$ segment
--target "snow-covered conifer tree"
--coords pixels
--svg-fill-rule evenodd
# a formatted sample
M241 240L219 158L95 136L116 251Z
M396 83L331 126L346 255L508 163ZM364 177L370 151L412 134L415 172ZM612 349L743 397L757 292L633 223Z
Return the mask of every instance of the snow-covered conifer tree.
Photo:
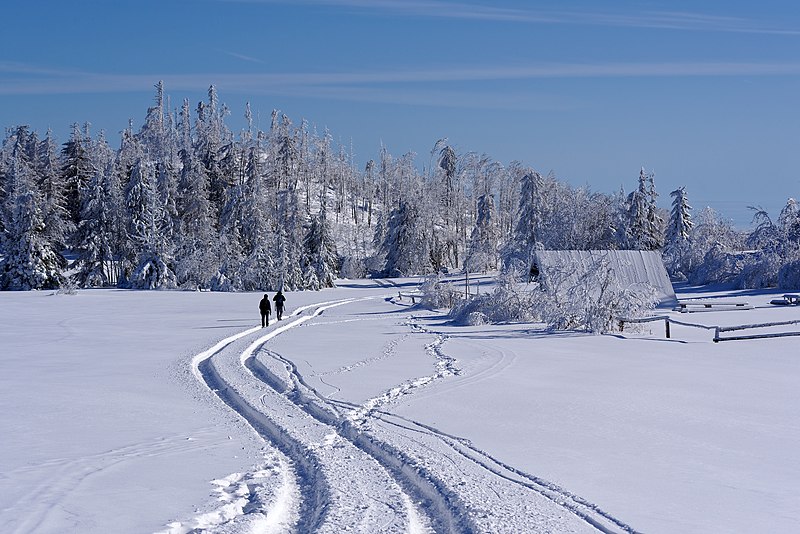
M209 195L215 213L220 214L226 201L226 190L231 184L221 167L221 163L225 156L224 147L229 146L231 139L231 135L224 122L226 108L220 108L216 89L212 84L208 91L208 103L199 102L197 109L197 117L195 129L196 137L195 153L204 166L209 179Z
M91 287L117 285L120 273L120 261L125 254L124 246L127 234L125 230L124 205L118 174L112 152L101 132L94 151L95 160L93 166L97 169L84 194L81 209L81 218L74 241L78 253L77 268L78 285Z
M217 259L218 238L215 230L216 226L209 197L209 181L205 168L190 150L182 152L183 164L178 189L179 232L177 234L177 244L176 273L179 285L199 288L206 287L218 270Z
M17 129L8 142L12 143L4 179L7 191L2 214L3 223L2 246L3 256L0 262L0 288L17 290L56 288L63 282L62 269L67 265L60 251L60 243L47 233L46 224L47 214L42 210L50 208L40 187L40 180L36 173L35 164L38 146L38 141L35 135L28 132L27 127L23 126Z
M257 143L250 147L247 159L246 172L247 178L244 187L242 231L242 240L245 257L243 261L243 283L245 289L258 290L277 289L279 275L276 271L272 247L274 240L272 229L274 221L271 205L272 200L267 191L266 180L261 160L263 135L259 132Z
M165 116L168 117L164 109L164 86L163 81L159 81L156 85L155 105L148 108L144 123L141 128L137 136L144 149L145 153L150 160L159 162L166 161L169 155L169 138Z
M314 272L315 278L319 287L323 288L335 286L335 280L338 270L338 258L336 250L336 244L332 236L326 214L326 208L322 206L318 215L313 217L304 241L304 245L306 253L306 263Z
M657 210L656 201L657 196L654 184L654 176L651 172L647 174L643 167L640 171L638 188L629 195L627 203L628 221L626 233L628 248L639 250L657 250L663 246L663 239L661 226L662 222Z
M45 139L39 143L37 150L36 173L38 177L44 203L42 209L44 216L45 234L55 249L60 251L65 249L75 229L74 224L67 209L66 188L61 175L60 163L55 142L51 131L48 130Z
M302 213L298 194L296 189L290 189L279 192L279 207L277 224L285 230L280 234L284 239L282 247L285 253L282 274L282 283L287 290L303 289L303 274L302 266L304 254L303 245L303 236L302 232L305 219Z
M456 171L458 159L454 150L450 145L445 145L441 150L439 154L438 166L442 170L444 181L443 204L447 212L454 202L455 180Z
M663 253L667 269L670 274L685 277L690 272L691 266L688 262L689 239L694 225L691 216L691 207L688 202L688 197L683 186L670 193L673 198L672 208L666 234L666 239Z
M688 239L692 228L694 224L691 218L691 212L692 208L688 202L688 197L684 187L681 187L670 193L673 198L672 210L666 236L668 241L671 242Z
M129 281L132 287L140 289L176 288L176 280L172 267L172 243L168 240L169 219L158 191L155 165L151 162L140 160L134 167L131 173L131 179L126 192L127 205L130 216L130 232L137 254L137 265L132 274Z
M63 144L62 155L62 180L65 184L66 189L65 193L67 206L72 221L76 224L80 221L81 200L86 188L96 171L93 165L91 151L92 144L88 132L88 123L84 128L83 132L77 123L72 125L72 131L69 141Z
M545 201L543 194L544 180L538 172L529 170L522 177L520 181L520 191L516 222L512 240L503 252L504 265L509 266L517 262L522 262L527 268L532 265L533 253L537 243L541 243L543 221L543 212Z
M430 240L431 258L434 268L437 272L443 268L458 267L460 259L460 244L464 232L459 226L465 222L464 206L465 201L460 179L459 166L460 160L454 148L447 143L447 139L441 139L434 145L431 156L436 158L436 168L442 177L426 185L429 193L422 198L426 201L425 217L431 216Z
M387 225L387 231L381 250L385 258L384 271L387 276L407 276L415 274L429 274L432 270L428 242L420 215L416 205L410 201L401 200L400 205L391 212Z
M245 206L245 199L244 184L236 184L227 188L225 194L226 200L220 216L219 250L220 264L218 279L225 280L225 284L216 281L213 286L220 290L227 285L227 290L240 290L243 286L242 276L245 254L243 239L244 229L243 225Z
M217 234L217 220L210 199L210 183L206 168L197 157L192 144L190 111L188 100L184 100L180 113L178 142L181 167L177 190L176 203L179 230L176 234L176 263L175 270L178 284L183 287L202 288L209 287L211 281L219 270L218 251L220 241Z
M477 221L471 235L466 262L469 271L484 271L497 269L499 238L494 200L490 194L484 194L478 198Z

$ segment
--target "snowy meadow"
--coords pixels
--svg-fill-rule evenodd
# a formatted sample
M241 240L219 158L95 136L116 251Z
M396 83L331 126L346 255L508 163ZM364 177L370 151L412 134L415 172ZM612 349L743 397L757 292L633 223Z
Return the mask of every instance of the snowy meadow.
M641 169L633 191L604 194L570 185L518 162L504 164L474 152L459 152L444 138L433 144L428 165L420 167L413 153L393 157L385 147L362 167L329 135L275 111L266 132L255 127L247 105L248 127L235 135L224 123L229 111L211 85L207 101L172 111L161 81L142 126L123 130L119 148L77 123L61 149L50 132L42 136L23 125L8 129L0 151L0 395L0 531L18 534L76 532L238 533L307 532L786 532L800 529L797 337L713 342L721 327L783 322L763 331L777 335L796 328L797 306L770 306L772 297L800 287L800 207L790 198L776 218L756 208L752 228L742 231L708 208L693 216L686 187L670 192L671 210L659 207L654 173ZM697 307L690 314L652 306L675 300L670 279L687 284L678 298L736 299L748 305ZM285 317L262 328L257 307L264 292L279 289L289 296ZM656 313L670 319L638 324Z
M800 10L745 2L675 8L672 2L590 2L565 8L558 2L486 1L253 0L204 2L201 9L184 2L53 2L31 15L30 3L9 1L2 14L8 48L0 61L2 134L0 157L0 534L551 533L800 533L800 216L795 101L799 63L790 56L800 27ZM120 39L144 29L159 39ZM278 292L286 295L287 308L278 321ZM84 54L62 46L79 36Z
M262 293L164 292L85 290L71 296L50 291L0 293L2 363L0 413L4 437L0 457L0 527L3 532L344 532L791 532L800 526L800 451L797 337L713 343L713 331L673 325L670 339L665 339L663 322L609 335L548 331L535 322L455 327L441 311L428 310L397 294L415 290L418 280L340 281L340 288L288 294L285 320L260 328L257 305ZM679 297L723 297L747 300L753 309L734 311L662 312L679 321L718 326L795 320L797 308L769 306L774 292L711 292L686 287Z

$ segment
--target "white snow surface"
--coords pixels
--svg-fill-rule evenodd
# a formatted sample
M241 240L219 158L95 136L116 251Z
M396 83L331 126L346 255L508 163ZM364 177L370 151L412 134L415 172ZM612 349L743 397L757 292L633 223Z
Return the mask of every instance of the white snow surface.
M713 332L672 324L671 339L665 339L663 322L650 323L638 331L606 336L547 332L536 323L453 327L441 313L422 309L397 293L414 291L418 280L342 281L336 290L288 294L285 318L261 329L257 308L261 293L155 292L86 289L73 296L43 292L0 292L0 533L79 533L478 532L798 532L800 525L800 336L712 343ZM722 293L688 289L678 298L731 296L751 303L754 309L664 313L679 321L720 326L800 319L800 308L769 306L775 292ZM800 325L786 325L766 332L800 330Z

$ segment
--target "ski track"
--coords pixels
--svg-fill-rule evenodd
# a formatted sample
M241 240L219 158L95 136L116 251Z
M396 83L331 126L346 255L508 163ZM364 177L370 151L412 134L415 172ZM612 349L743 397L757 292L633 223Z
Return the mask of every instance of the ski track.
M169 524L166 529L155 534L188 534L221 530L228 532L249 532L267 534L285 532L293 526L286 520L297 516L295 499L293 495L297 490L291 467L280 454L265 455L266 462L249 473L234 473L222 479L212 481L218 502L224 503L216 509L199 515L188 524L177 522ZM279 478L277 491L273 491L274 485L272 479Z
M434 427L384 411L376 410L378 417L391 424L413 431L420 431L437 438L459 455L502 478L536 492L579 517L597 530L605 533L626 532L632 534L637 532L634 528L589 501L566 490L555 484L515 468L494 457L487 452L477 448L467 439L445 433ZM516 354L509 355L490 346L489 350L500 354L495 364L466 378L458 378L443 390L453 389L484 380L501 372L516 360ZM442 366L452 375L460 375L456 360L446 355L441 348L447 339L446 335L428 330L418 323L413 316L409 326L419 332L437 335L437 340L425 348L436 356L438 366ZM395 418L414 425L417 430L395 423L391 423L390 418Z
M436 336L435 340L426 346L426 351L435 359L437 372L431 376L414 379L393 388L383 394L360 405L334 400L322 395L306 382L292 361L272 351L265 351L269 356L282 364L287 374L283 380L267 369L263 363L253 357L251 365L261 375L270 375L269 382L278 385L280 391L293 391L293 386L288 385L284 380L294 382L294 388L306 390L314 396L310 399L304 398L301 403L308 405L316 401L326 405L335 413L341 413L339 407L351 412L344 415L345 421L362 434L367 422L376 412L386 414L378 409L443 377L461 375L456 359L449 356L441 349L448 337L444 334L427 331L412 317L407 324L414 332ZM512 478L497 467L501 463L488 455L473 448L473 454L483 454L487 460L479 461L463 452L464 445L455 438L451 441L442 440L448 435L419 423L420 432L437 438L453 451L442 456L442 461L450 464L455 474L456 486L463 484L465 477L475 477L475 473L467 473L461 468L463 461L454 460L453 456L462 456L469 462L477 466L481 472L477 479L485 478L487 472L514 485L511 492L519 493L519 489L531 490L574 515L597 531L609 533L622 531L635 532L631 528L586 501L580 500L580 504L569 502L569 498L580 499L538 478L536 485ZM490 485L486 490L482 482L474 485L467 494L473 496L473 509L481 509L489 490L493 495L494 506L501 509L508 498L508 490L504 496ZM485 527L475 527L477 531L492 532L519 531L519 521L510 531L507 519L513 519L518 509L510 509L504 520L487 521ZM404 454L404 460L414 465L418 469L435 450L427 444L406 436L405 438L415 443L422 452L414 459ZM515 356L510 358L505 354L501 354L498 363L478 373L472 381L481 380L500 372L514 361ZM366 359L324 374L339 374L381 359L386 355ZM531 523L529 527L541 532L544 521ZM388 447L387 443L397 442L397 436L388 436L381 446ZM605 522L613 523L610 527L596 518L598 514L605 517ZM503 463L505 470L526 475ZM409 447L392 446L391 449L407 451ZM397 343L390 343L388 353ZM554 533L561 530L561 526L554 528ZM376 441L374 433L370 439ZM588 513L583 508L591 508Z
M316 378L335 375L342 374L367 365L392 357L395 353L396 346L401 342L407 339L408 335L403 335L398 338L396 338L387 343L381 354L381 355L363 359L349 365L343 366L337 369L325 372L315 374Z
M164 437L148 442L136 443L127 446L73 459L56 459L29 466L25 466L8 473L20 474L28 471L35 472L47 467L49 474L47 479L22 496L12 505L3 510L8 516L20 518L15 526L6 524L7 531L16 534L26 534L46 525L49 517L84 481L113 467L142 458L164 457L202 450L208 450L218 447L220 443L204 444L205 433L199 432L191 439L182 434Z
M448 335L428 330L412 315L406 324L413 334L435 336L425 349L435 362L435 374L406 381L359 405L326 397L308 384L290 359L264 348L267 341L322 314L325 310L365 299L343 299L298 308L289 316L297 318L255 339L238 354L237 365L231 367L231 345L263 329L252 328L225 339L192 358L192 370L196 377L248 423L267 443L278 448L268 469L282 481L277 489L267 483L257 497L242 489L239 480L253 477L253 473L231 475L225 487L241 488L233 492L220 491L220 500L226 503L220 510L195 518L194 525L206 524L202 532L229 532L233 524L247 525L250 532L278 532L290 528L298 532L338 532L354 528L366 532L521 532L571 532L636 533L632 527L594 504L550 482L512 467L473 445L468 439L448 434L432 426L385 411L383 407L447 377L459 377L448 387L459 387L498 374L517 357L500 352L497 362L473 375L462 377L457 361L442 350ZM389 343L381 354L316 376L320 378L345 373L390 357L407 334ZM176 521L165 534L195 532ZM375 280L381 288L397 285ZM267 363L256 357L261 353L268 357Z
M297 532L340 532L358 525L361 531L382 532L429 532L430 517L415 508L414 499L405 493L380 460L341 435L337 428L329 424L328 417L313 417L299 405L292 402L283 395L283 390L263 372L252 372L246 363L257 349L273 337L318 315L329 308L349 303L354 299L318 304L312 314L302 316L273 330L254 341L241 352L234 368L230 369L227 347L239 339L260 329L251 329L222 341L192 359L193 370L218 397L248 422L264 440L276 446L295 466L299 490L299 516L294 527ZM257 513L269 515L269 510L257 509ZM296 310L295 316L304 310Z
M468 513L456 495L445 488L434 473L415 467L400 449L395 448L384 442L379 442L369 435L359 430L350 420L343 418L335 403L330 402L303 379L293 362L274 352L266 351L270 356L283 365L291 385L285 385L278 387L296 404L314 418L337 428L337 433L368 454L393 474L398 483L406 489L405 502L410 503L409 494L422 504L423 509L428 511L429 519L436 532L460 532L469 533L478 531L468 518ZM417 511L412 507L409 511L409 531L415 524L418 532L429 532L428 527L421 527L422 519ZM272 372L252 355L247 361L247 367L259 369L254 374L259 377ZM266 382L270 384L282 381L280 378L274 376Z

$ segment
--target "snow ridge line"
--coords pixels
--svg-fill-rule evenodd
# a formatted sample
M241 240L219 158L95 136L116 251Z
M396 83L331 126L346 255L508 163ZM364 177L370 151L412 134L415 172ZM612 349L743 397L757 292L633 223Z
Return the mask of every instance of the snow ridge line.
M295 473L282 453L277 451L265 456L265 463L252 472L236 473L212 481L217 500L223 503L221 507L197 516L188 525L177 521L168 524L165 529L154 534L190 534L202 532L213 532L220 527L229 532L234 529L243 530L246 526L251 534L272 534L285 531L292 523L286 519L291 519L296 513L292 508L293 497L298 491L295 481ZM282 481L273 495L267 482L275 476L279 476ZM265 515L259 511L267 508ZM257 513L250 513L255 509Z
M371 456L393 476L400 486L422 504L437 532L458 533L470 534L479 531L470 521L466 510L459 498L432 474L423 468L418 466L400 450L374 438L340 415L333 402L328 400L306 382L292 361L272 351L265 351L272 357L285 365L294 382L294 387L286 387L282 381L253 356L248 357L246 364L249 370L257 369L253 376L270 375L265 382L268 386L276 382L289 399L314 418L337 429L340 435ZM309 391L311 395L305 394L303 390Z

